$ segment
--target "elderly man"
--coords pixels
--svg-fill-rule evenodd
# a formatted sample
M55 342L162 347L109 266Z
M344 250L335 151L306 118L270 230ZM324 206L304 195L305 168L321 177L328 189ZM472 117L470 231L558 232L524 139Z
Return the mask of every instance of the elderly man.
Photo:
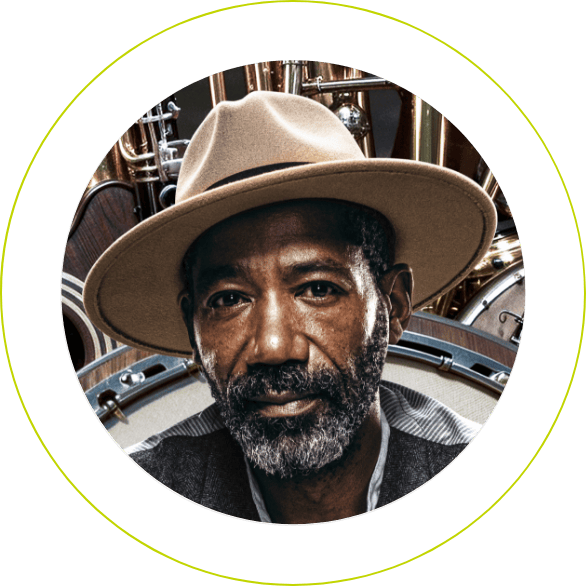
M133 459L158 480L188 498L213 509L242 518L281 523L311 523L345 518L385 505L420 486L452 461L475 435L477 427L434 400L381 378L387 345L398 342L413 312L458 283L479 261L492 241L496 220L493 205L476 183L446 169L408 161L366 160L343 124L328 109L307 98L276 93L254 92L241 101L217 105L198 130L184 156L175 206L135 227L104 254L87 278L84 299L89 315L104 332L127 344L161 353L193 357L202 367L216 402L211 407L130 449Z

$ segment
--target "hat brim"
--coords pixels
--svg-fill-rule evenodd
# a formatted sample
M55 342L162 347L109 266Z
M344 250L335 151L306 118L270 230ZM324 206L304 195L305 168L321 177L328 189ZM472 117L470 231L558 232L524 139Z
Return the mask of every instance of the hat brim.
M412 161L389 159L370 159L362 161L342 161L304 165L243 180L210 190L176 205L144 221L121 237L101 256L88 275L84 289L84 302L87 314L101 331L122 343L161 354L189 357L192 352L178 301L184 287L181 265L187 249L207 229L233 215L258 207L282 201L302 199L331 199L352 202L375 209L389 219L396 232L395 261L410 264L414 275L414 310L423 307L461 281L484 256L492 241L496 225L496 211L485 191L465 176L441 167Z

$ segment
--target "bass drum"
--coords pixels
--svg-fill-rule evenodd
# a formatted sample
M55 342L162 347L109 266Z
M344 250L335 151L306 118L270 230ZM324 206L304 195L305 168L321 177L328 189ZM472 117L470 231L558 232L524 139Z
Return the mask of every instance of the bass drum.
M103 379L87 391L86 395L96 414L121 447L127 448L203 410L213 402L208 386L198 368L192 361L173 357L154 355L138 361ZM506 357L502 362L461 345L408 330L397 345L389 346L382 378L408 387L435 398L465 417L479 423L485 422L502 393L511 370L504 362L513 363L515 351L509 345L483 333L473 333L473 338L480 338L483 345L492 349L487 353ZM448 334L444 337L461 337L462 326L431 316L417 315L420 329L431 326ZM111 360L124 361L124 354L136 352L129 348L120 348ZM93 369L91 365L84 370L83 376L87 377L94 370L104 367L103 361Z
M519 346L524 313L525 299L525 274L522 262L517 262L491 280L473 297L456 318L458 322L466 326L471 326Z

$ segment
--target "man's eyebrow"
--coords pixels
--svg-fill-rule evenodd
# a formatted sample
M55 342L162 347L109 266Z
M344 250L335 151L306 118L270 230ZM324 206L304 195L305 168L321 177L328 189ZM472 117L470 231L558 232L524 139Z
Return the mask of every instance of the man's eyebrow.
M203 269L196 277L194 284L196 292L202 294L206 292L218 282L225 279L234 279L240 277L245 277L246 271L241 267L229 264L213 267Z
M295 263L287 266L283 268L283 275L285 279L293 278L315 272L323 272L340 275L349 279L352 279L352 273L348 266L331 259L320 259L310 261Z

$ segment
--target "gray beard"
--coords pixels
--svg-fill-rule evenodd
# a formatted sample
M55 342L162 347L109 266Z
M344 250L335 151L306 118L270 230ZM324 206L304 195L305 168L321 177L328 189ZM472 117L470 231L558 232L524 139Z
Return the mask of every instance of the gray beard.
M207 376L213 396L220 409L225 425L242 448L249 461L269 475L284 478L311 475L328 467L334 468L343 461L377 397L388 342L388 328L384 310L379 306L374 331L357 357L353 358L346 369L324 368L310 374L304 364L287 364L276 366L260 365L249 367L249 372L232 379L222 390L212 376ZM298 394L315 394L323 399L323 407L311 413L288 417L266 417L251 408L249 400L266 392L266 388L278 393L288 391Z

